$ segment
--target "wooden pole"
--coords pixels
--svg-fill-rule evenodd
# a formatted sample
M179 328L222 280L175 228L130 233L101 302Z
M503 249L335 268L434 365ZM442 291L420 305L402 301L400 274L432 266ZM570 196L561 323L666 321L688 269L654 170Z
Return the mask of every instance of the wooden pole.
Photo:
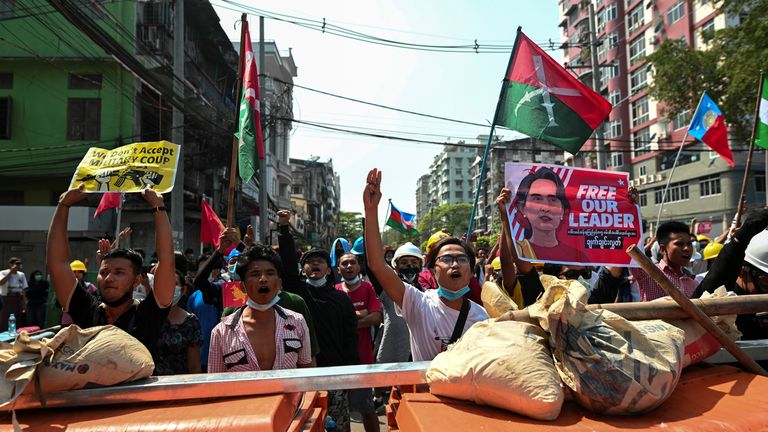
M587 305L587 309L594 311L606 310L617 314L628 320L649 320L654 319L671 320L691 318L689 314L674 301L655 301L649 302L613 303ZM717 316L755 313L768 311L768 294L702 299L692 299L691 302L701 310L706 316ZM508 319L536 324L538 322L531 318L526 309L509 312L503 316Z
M234 209L235 191L237 179L238 155L238 138L233 135L229 188L228 193L226 227L233 227L234 220ZM239 59L237 87L237 97L236 102L238 106L235 119L239 130L239 106L242 95L242 79L244 63L244 55L245 45L244 47L245 34L248 29L247 14L241 14L241 31Z
M744 175L739 198L737 212L735 218L735 225L736 227L740 226L740 220L743 215L742 212L746 198L746 191L749 179L749 173L753 154L755 137L760 121L760 117L759 113L763 86L763 72L761 71L759 79L759 83L755 106L755 115L751 137L749 143L749 148L748 155L745 167Z
M653 278L660 287L679 304L682 309L686 311L689 315L709 333L718 340L721 345L751 372L759 375L768 376L768 373L739 347L719 328L715 325L713 321L698 308L679 290L675 287L671 283L658 267L654 265L648 257L635 245L631 245L626 251L642 268L645 272Z

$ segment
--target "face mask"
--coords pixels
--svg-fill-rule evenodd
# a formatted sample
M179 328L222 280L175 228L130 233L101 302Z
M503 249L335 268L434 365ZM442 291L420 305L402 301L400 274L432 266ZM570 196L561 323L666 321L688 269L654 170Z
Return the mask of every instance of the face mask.
M695 251L699 251L700 249L700 243L697 241L693 241L692 243L692 247L693 247Z
M133 293L132 291L128 291L124 296L114 301L108 301L104 300L103 303L111 307L116 307L122 305L128 301L132 301L133 299Z
M420 269L415 267L408 267L399 271L399 275L402 280L407 283L411 284L415 281L417 277L420 272Z
M279 300L279 295L276 295L269 303L265 304L259 304L254 301L249 297L246 302L247 306L259 311L263 312L274 306Z
M581 276L580 275L577 279L577 281L583 285L588 291L591 291L591 287L590 283Z
M356 277L352 279L348 279L344 278L345 283L348 285L356 285L361 282L362 278L360 275L357 275Z
M43 280L43 276L41 275L35 275L34 280L38 282L42 281Z
M326 283L327 276L323 276L323 277L317 280L313 280L308 278L304 281L308 284L316 288L322 287L327 284Z
M238 274L236 273L237 263L236 263L234 264L233 264L228 267L228 271L229 277L231 281L239 281L240 279Z
M173 306L177 304L181 297L182 291L182 287L178 285L175 288L173 296L171 305Z
M470 292L470 288L468 287L461 288L460 290L454 291L446 289L442 287L438 287L438 295L444 298L449 301L457 300L465 295Z

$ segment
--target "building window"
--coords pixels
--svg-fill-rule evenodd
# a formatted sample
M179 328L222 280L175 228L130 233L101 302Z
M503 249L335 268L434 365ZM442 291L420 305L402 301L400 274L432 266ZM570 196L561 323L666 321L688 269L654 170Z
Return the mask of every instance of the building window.
M689 126L691 118L691 110L686 110L679 113L674 117L673 122L673 130L677 130Z
M670 25L675 23L682 19L685 13L685 0L680 0L670 7L667 13L667 21Z
M721 192L721 184L720 179L718 175L712 175L700 179L700 196L703 197L714 195L719 195Z
M617 7L615 3L606 7L597 13L597 33L602 33L605 29L606 23L611 21L617 18Z
M683 201L689 199L689 192L688 181L681 182L670 184L665 201L663 197L665 187L658 187L654 189L654 197L656 205L660 205L663 201L667 203Z
M68 81L68 88L72 90L97 90L101 89L102 85L102 78L101 74L80 74L70 73Z
M622 123L620 119L612 121L605 123L605 138L614 138L618 137L622 135Z
M615 90L610 92L609 97L609 103L613 106L615 106L619 104L621 100L621 93L619 90Z
M617 32L612 32L607 35L608 47L610 50L619 46L619 36Z
M463 195L462 191L455 191L454 196L457 199L462 199L462 195Z
M627 24L628 34L632 33L644 24L644 9L642 4L641 4L631 10L627 16Z
M0 0L0 19L11 18L15 17L15 0Z
M755 191L758 192L763 192L763 194L766 190L766 180L765 173L757 173L753 176L755 183Z
M701 26L700 29L702 36L708 35L708 37L710 37L714 34L715 30L715 23L714 18L713 18Z
M620 167L624 165L623 160L623 153L619 152L617 152L611 154L611 166L614 167Z
M597 49L597 55L598 59L602 59L602 58L606 57L608 48L604 40L603 42L598 44Z
M462 187L462 181L460 180L456 180L455 183L455 187L460 188Z
M12 89L13 87L13 74L11 73L4 72L0 72L0 89Z
M603 87L607 84L609 80L619 75L619 69L617 64L605 64L601 66L601 75L600 77L601 87Z
M642 36L629 43L629 60L630 66L635 64L643 60L645 56L646 43L645 39L646 38Z
M643 165L639 167L639 176L645 176L647 173L647 166Z
M632 127L635 127L648 121L650 117L649 110L649 102L647 96L643 96L632 103L631 111L632 119Z
M461 175L462 174L462 170L460 168L456 168L455 170L455 174L457 175Z
M630 75L630 94L634 94L638 92L647 87L647 82L648 68L643 66L633 71Z
M639 205L642 207L644 207L648 205L647 194L647 192L643 191L645 192L640 192L638 195L639 201Z
M67 140L100 140L100 121L101 99L68 98L67 115Z
M0 139L11 139L11 115L12 101L11 97L0 97Z
M637 131L633 133L632 137L632 141L633 151L635 157L645 154L651 151L650 128L646 127Z

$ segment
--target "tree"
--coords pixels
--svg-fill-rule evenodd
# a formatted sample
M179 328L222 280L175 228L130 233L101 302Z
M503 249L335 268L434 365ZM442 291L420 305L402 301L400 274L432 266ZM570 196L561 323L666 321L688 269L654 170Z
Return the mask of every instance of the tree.
M457 237L460 237L465 234L468 228L472 205L468 203L461 203L452 205L447 204L432 209L420 218L418 225L418 229L422 236L422 239L427 239L435 232L445 227L449 233Z
M768 30L768 0L715 0L715 6L730 17L739 17L740 25L701 35L709 46L707 50L697 51L676 40L667 40L647 59L654 71L654 79L650 89L650 95L666 104L663 113L670 119L686 110L695 108L701 94L705 90L717 102L729 124L729 130L737 141L743 142L749 137L754 116L754 102L758 86L759 70L768 70L768 45L765 41Z
M347 239L351 243L363 234L362 218L362 214L358 212L353 212L339 211L336 216L336 236Z

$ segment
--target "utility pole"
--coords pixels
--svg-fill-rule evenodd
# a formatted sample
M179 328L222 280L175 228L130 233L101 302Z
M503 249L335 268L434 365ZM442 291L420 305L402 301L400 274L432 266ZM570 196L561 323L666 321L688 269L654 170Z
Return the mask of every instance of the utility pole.
M596 19L594 5L590 0L588 4L589 11L590 47L592 74L593 83L592 88L598 93L600 93L601 80L600 79L600 66L598 62L597 49ZM597 168L601 170L606 169L606 155L604 149L603 135L602 128L598 127L594 133L596 142Z
M263 142L265 158L262 162L259 172L260 194L260 227L262 243L269 245L271 240L269 237L269 207L267 170L268 172L268 163L271 157L268 151L269 147L265 141ZM259 70L262 75L266 75L264 28L264 17L260 16L259 20L260 28L259 65ZM260 110L259 111L262 118L261 125L265 124L263 118L266 107L265 101L266 97L264 79L259 79ZM274 139L271 133L269 139Z
M184 114L180 108L174 106L172 114L172 142L179 145L179 156L174 188L172 192L171 203L171 223L173 232L174 248L178 250L184 250L184 139ZM184 99L184 86L183 82L185 75L185 52L184 48L185 38L184 0L175 0L173 43L173 72L175 76L173 80L173 92L180 101Z

